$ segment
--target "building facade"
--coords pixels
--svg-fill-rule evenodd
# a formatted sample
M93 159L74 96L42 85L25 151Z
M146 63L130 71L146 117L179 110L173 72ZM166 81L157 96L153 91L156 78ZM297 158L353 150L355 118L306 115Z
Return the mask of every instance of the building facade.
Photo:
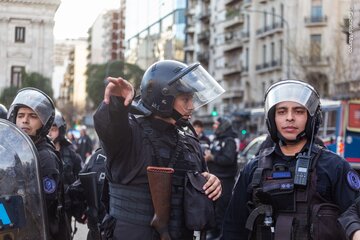
M126 58L127 62L138 65L143 69L145 69L156 61L164 59L173 59L175 60L184 61L185 27L185 13L186 1L168 0L159 0L155 1L147 0L131 0L126 2L126 29L125 33L126 45Z
M51 79L53 71L53 62L54 40L53 32L54 24L54 15L60 4L60 0L0 0L0 86L0 90L10 86L21 87L22 77L22 72L36 72L46 77Z

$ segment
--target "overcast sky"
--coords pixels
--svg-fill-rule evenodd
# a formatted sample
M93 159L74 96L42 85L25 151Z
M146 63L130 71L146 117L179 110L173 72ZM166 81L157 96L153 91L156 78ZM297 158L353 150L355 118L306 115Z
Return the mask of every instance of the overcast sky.
M62 0L61 4L57 11L55 15L55 24L54 31L55 39L59 40L62 39L75 39L81 37L87 37L87 32L97 17L102 11L110 9L114 9L119 8L120 0Z

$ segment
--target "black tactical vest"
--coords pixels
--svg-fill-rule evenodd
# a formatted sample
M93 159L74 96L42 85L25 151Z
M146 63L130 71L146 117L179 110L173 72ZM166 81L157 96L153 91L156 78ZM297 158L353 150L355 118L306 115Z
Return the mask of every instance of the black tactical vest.
M317 239L346 239L342 231L337 223L337 218L340 214L338 206L327 201L316 191L317 180L316 169L317 162L322 150L319 146L314 146L314 152L312 153L311 162L309 169L309 179L307 185L303 187L294 184L294 179L295 167L288 167L282 164L274 164L273 157L274 148L269 148L261 151L258 163L258 168L255 170L251 184L253 200L249 205L251 209L245 227L251 231L250 239L300 240Z

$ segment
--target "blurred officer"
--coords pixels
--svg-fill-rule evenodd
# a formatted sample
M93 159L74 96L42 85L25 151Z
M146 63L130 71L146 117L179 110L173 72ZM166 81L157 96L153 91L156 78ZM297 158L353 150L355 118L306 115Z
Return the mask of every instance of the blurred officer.
M204 131L204 127L203 122L199 120L195 120L192 124L196 132L198 138L201 144L207 144L209 148L211 143L209 138L205 135Z
M235 138L238 136L233 129L231 120L226 117L220 117L214 122L215 137L211 146L210 151L205 151L205 158L210 172L218 177L222 184L222 195L216 203L216 219L217 227L209 232L207 239L216 239L220 236L223 219L228 204L230 200L233 186L235 182L235 176L237 172L237 151Z
M100 240L99 226L103 219L106 213L105 207L101 203L100 199L102 194L105 178L105 171L106 157L102 149L98 149L93 154L80 172L80 179L73 183L67 190L67 194L70 196L72 205L71 210L72 214L76 220L82 223L87 222L87 224L89 231L87 236L87 240ZM86 184L81 178L88 173L94 173L95 183L97 184ZM95 201L93 201L95 197Z
M80 136L77 142L77 151L80 155L82 159L82 163L85 164L86 159L92 154L92 147L93 149L92 141L88 135L87 134L86 130L87 130L86 126L81 126L80 131Z
M348 238L348 239L353 240L360 240L360 198L357 198L355 202L343 213L339 219L339 221L345 231Z
M8 110L7 109L3 104L0 104L0 119L7 119Z
M201 106L214 99L224 91L218 83L198 64L188 66L180 62L167 60L157 62L150 66L144 74L141 84L141 97L137 102L133 102L133 110L139 117L129 114L130 105L135 95L133 86L127 81L121 78L108 78L109 83L105 90L104 101L99 107L94 116L95 127L107 157L107 177L109 184L110 207L109 212L116 222L107 236L113 239L144 239L162 239L193 239L193 230L186 227L183 202L185 174L189 171L200 172L206 183L202 185L209 199L216 200L221 195L221 185L219 179L212 174L208 173L198 140L191 135L186 134L182 127L191 127L189 120L195 108ZM151 183L146 168L151 165L159 167L159 174L165 178ZM168 181L167 175L169 168L174 169L172 180ZM163 200L171 195L171 200Z
M61 176L62 166L62 162L60 161L54 146L47 136L48 132L54 121L55 111L54 105L52 99L40 90L33 88L24 88L19 90L14 100L9 109L8 119L15 124L27 134L33 141L38 151L40 167L40 171L43 185L43 190L45 198L47 214L47 221L49 228L50 239L70 239L69 227L63 207L64 202L63 187Z
M234 188L232 197L225 216L222 239L342 239L346 239L341 228L337 222L337 217L348 208L357 196L360 186L360 180L358 175L343 158L314 143L314 139L321 123L321 110L319 94L312 86L304 82L296 80L284 80L270 86L265 95L265 113L268 130L275 146L261 150L259 154L249 162L241 173Z
M54 122L51 128L50 127L49 135L54 144L57 151L59 151L60 155L63 165L62 177L64 186L65 191L71 183L72 184L78 178L78 174L81 169L81 158L75 151L72 144L66 137L66 124L65 120L60 112L56 108L55 113L55 117ZM71 204L70 199L65 193L65 204L64 206L67 213L69 222L69 226L71 226L71 217L70 208Z

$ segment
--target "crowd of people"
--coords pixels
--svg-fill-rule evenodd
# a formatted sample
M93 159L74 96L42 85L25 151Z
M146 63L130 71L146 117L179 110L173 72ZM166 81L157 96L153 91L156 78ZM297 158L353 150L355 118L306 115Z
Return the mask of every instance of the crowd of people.
M103 100L94 115L94 125L101 144L101 149L95 149L85 127L81 127L78 140L67 129L67 124L61 113L55 107L53 100L43 92L34 88L20 89L8 109L0 104L0 117L14 124L29 137L37 150L39 176L43 198L47 240L71 240L76 232L76 225L71 226L72 218L89 227L88 240L107 239L192 240L196 234L201 240L264 239L360 239L360 177L343 158L328 150L318 142L316 135L322 122L320 95L310 84L297 80L284 80L271 85L265 93L265 118L269 134L259 151L237 175L238 137L230 118L223 116L216 118L213 124L214 137L211 141L204 133L204 124L199 120L190 122L193 111L211 101L225 91L200 64L187 65L178 61L162 60L151 65L145 72L141 82L140 95L136 97L133 85L125 79L109 77ZM0 230L0 237L7 235L16 237L17 232L5 224Z

